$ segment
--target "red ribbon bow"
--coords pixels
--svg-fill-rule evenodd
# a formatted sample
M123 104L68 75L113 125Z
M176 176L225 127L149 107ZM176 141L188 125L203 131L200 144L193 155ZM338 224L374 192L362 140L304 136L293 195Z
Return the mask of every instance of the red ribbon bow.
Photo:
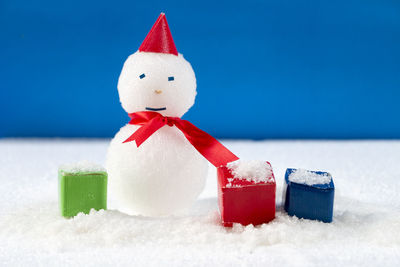
M194 147L198 151L212 164L217 167L219 167L228 163L240 159L230 151L213 137L207 133L201 130L188 121L187 120L183 120L177 117L166 117L157 112L143 111L142 112L130 113L129 116L132 120L128 124L139 125L143 125L138 129L127 139L123 143L134 141L136 140L137 148L155 132L162 127L166 125L171 126L169 127L175 126L184 134L186 138Z

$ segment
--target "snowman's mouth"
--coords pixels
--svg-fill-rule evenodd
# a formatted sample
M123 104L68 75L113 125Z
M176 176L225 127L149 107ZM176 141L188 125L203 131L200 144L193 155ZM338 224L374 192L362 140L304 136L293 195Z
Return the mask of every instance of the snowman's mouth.
M166 107L158 108L147 107L144 109L151 111L159 111L166 110Z

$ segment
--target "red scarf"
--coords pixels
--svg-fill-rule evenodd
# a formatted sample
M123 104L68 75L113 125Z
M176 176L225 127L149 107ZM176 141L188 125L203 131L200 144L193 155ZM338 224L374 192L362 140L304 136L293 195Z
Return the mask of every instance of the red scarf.
M130 113L129 116L132 120L128 124L138 125L142 126L138 129L127 139L123 143L135 141L138 147L154 133L163 126L167 125L171 127L175 126L184 134L186 138L194 147L200 153L212 164L216 167L219 167L228 163L240 159L230 151L213 137L207 133L201 130L188 121L187 120L183 120L177 117L166 117L157 112L147 111L141 111L143 112Z

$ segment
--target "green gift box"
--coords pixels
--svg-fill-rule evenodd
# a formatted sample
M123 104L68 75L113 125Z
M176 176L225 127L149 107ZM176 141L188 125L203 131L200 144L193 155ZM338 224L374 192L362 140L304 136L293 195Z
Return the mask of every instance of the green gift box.
M61 166L58 173L59 177L59 195L61 215L65 217L72 217L81 212L88 214L91 209L99 210L107 208L107 172L100 166L86 162Z

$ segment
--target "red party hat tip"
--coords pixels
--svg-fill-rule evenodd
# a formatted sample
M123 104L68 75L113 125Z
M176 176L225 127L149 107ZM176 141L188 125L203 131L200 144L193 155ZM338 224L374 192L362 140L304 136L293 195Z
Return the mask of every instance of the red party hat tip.
M150 31L139 48L139 52L145 52L164 53L178 55L178 53L171 34L166 18L164 13L161 13L157 20L152 27Z

